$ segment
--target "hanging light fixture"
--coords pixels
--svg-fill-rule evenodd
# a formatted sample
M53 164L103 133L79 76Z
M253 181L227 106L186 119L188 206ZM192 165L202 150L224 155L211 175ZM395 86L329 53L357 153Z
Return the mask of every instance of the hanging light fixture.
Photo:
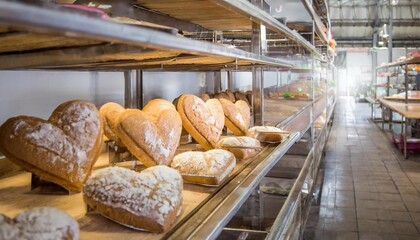
M383 25L382 36L384 38L388 38L389 36L387 28L387 25L385 24Z
M394 6L398 4L398 0L390 0L390 4Z

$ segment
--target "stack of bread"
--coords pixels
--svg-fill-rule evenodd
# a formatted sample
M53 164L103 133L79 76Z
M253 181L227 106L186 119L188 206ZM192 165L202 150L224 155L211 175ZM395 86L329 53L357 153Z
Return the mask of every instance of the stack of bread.
M245 102L250 106L251 106L252 98L252 91L243 92L239 91L232 92L232 91L228 89L225 91L213 94L207 93L202 94L200 97L203 101L206 101L212 98L221 99L225 99L230 101L233 103L237 102L237 101L241 100Z

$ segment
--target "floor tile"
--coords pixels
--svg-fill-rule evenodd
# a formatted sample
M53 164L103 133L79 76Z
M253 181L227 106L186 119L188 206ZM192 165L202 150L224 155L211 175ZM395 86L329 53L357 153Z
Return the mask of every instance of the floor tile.
M413 239L420 240L420 163L419 156L412 155L409 160L402 160L401 156L391 144L378 127L369 121L370 111L367 104L356 104L345 99L341 99L336 109L334 123L327 146L327 153L322 166L325 166L321 203L316 224L311 226L309 234L305 234L304 239L327 239L359 239L373 240L377 239L392 240L409 240Z
M336 236L336 240L356 240L360 239L358 237L358 233L356 232L338 232Z

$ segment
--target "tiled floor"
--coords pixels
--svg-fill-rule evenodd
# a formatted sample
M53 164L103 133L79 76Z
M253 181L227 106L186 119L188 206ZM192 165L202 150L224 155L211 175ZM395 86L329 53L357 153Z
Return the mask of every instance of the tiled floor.
M313 206L306 226L304 240L326 240L331 239L354 240L398 239L403 240L420 239L420 154L413 155L409 160L402 160L401 154L397 153L391 143L375 125L369 121L370 109L366 103L356 103L351 99L341 98L336 108L333 128L328 142L326 155L323 161L324 177L320 206Z

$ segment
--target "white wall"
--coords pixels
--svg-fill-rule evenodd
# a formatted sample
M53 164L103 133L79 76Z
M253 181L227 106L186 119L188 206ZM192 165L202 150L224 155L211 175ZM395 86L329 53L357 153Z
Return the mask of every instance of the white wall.
M99 105L108 100L120 102L124 99L122 97L123 91L123 77L122 73L100 73L78 72L55 72L51 71L47 72L41 71L0 71L0 125L9 118L18 115L25 115L34 116L42 118L48 118L54 108L63 102L74 99L81 99L89 101Z
M155 98L162 98L172 102L176 98L180 95L184 93L194 94L199 96L205 92L213 92L214 86L213 75L208 73L200 73L192 72L194 73L182 72L167 72L163 73L155 72L144 72L144 81L143 85L144 89L144 104L151 100Z
M22 115L34 116L46 119L50 116L51 112L60 104L66 101L74 99L80 99L89 101L93 103L98 107L109 101L117 102L122 105L124 104L124 76L123 72L87 72L53 71L0 71L0 124L12 117ZM188 93L199 95L203 92L208 91L213 92L214 86L212 74L206 73L164 73L144 72L144 102L146 103L154 98L162 98L171 101L183 93Z

